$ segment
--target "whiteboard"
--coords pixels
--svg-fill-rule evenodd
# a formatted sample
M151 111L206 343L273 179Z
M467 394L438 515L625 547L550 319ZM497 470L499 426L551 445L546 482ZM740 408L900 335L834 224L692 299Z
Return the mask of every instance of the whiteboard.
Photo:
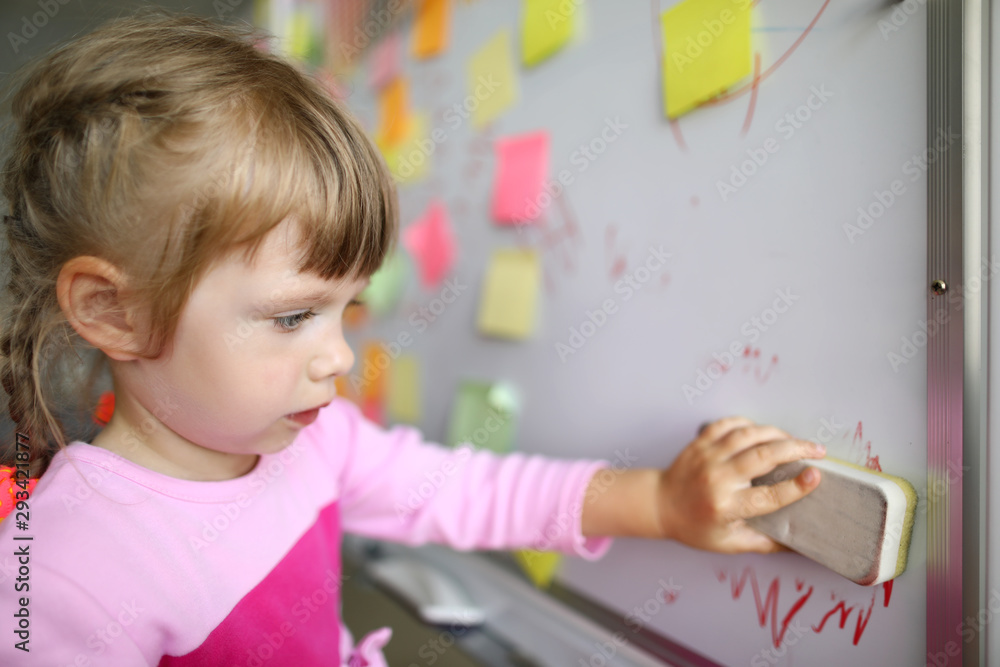
M422 364L423 430L429 439L444 441L454 393L462 380L506 381L524 397L516 441L520 450L562 457L612 458L626 450L638 466L666 467L704 422L737 413L825 443L831 456L869 464L910 480L921 496L906 572L889 587L862 588L795 554L724 556L692 550L673 543L620 539L600 562L564 561L558 580L629 620L642 609L644 627L721 665L916 665L926 661L926 365L921 324L926 318L926 167L926 22L923 4L886 27L892 12L869 3L814 0L763 0L754 9L753 49L760 54L762 75L755 94L738 94L669 123L663 117L657 58L658 11L675 3L585 2L577 40L532 70L520 67L520 101L485 131L448 121L447 108L466 97L466 60L500 28L510 29L517 45L518 2L454 2L450 47L444 55L425 62L404 58L413 108L425 111L446 137L436 145L429 178L399 189L404 229L436 198L446 202L459 247L453 277L469 288L418 331L410 315L434 304L441 290L423 290L414 277L395 313L352 335L354 339L406 340ZM501 228L490 221L494 138L542 129L551 132L550 178L565 168L573 181L545 212L545 227ZM483 339L475 330L480 290L491 250L516 245L536 246L543 256L544 280L538 329L528 342ZM377 105L364 62L349 82L349 104L371 129L376 125ZM621 129L593 160L573 159L610 124ZM601 327L583 326L608 298L617 306ZM584 328L592 332L571 355L559 347ZM653 250L670 255L660 268L642 271ZM724 373L713 360L732 349L740 351ZM626 292L620 281L631 275L637 287ZM859 206L873 217L859 225ZM663 581L674 589L664 602Z

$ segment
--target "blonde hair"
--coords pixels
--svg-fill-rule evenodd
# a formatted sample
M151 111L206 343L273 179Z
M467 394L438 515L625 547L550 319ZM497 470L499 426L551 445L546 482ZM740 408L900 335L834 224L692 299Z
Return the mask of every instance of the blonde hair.
M394 185L381 158L357 121L312 78L287 61L254 47L265 35L250 26L221 25L204 18L152 10L106 23L91 33L59 47L18 74L12 99L2 186L10 211L7 221L8 302L0 336L0 377L17 430L32 440L32 473L38 475L68 436L56 412L60 374L65 375L65 352L86 349L61 312L54 287L61 267L72 257L93 254L122 269L147 320L149 337L145 354L154 359L171 339L180 312L197 281L213 260L240 249L250 261L264 235L289 216L301 223L303 241L301 270L329 279L372 275L390 250L398 228ZM98 371L91 367L83 388L77 383L73 392L93 407L93 383ZM13 461L13 441L2 460Z

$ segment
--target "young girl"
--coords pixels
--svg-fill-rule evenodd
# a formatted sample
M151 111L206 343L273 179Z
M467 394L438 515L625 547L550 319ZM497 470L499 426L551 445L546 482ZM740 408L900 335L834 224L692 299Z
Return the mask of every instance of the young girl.
M204 19L155 13L114 21L42 58L24 73L14 96L4 177L9 292L0 344L0 374L18 434L5 462L18 467L18 481L41 474L37 487L0 526L0 552L8 556L0 584L0 665L380 665L388 629L354 642L339 620L341 531L417 544L433 540L460 549L542 548L596 559L617 535L679 540L695 547L725 552L777 550L780 546L747 528L742 519L792 503L819 484L814 469L772 487L750 487L750 480L784 462L823 455L822 447L734 416L710 424L665 471L614 468L604 461L568 461L440 447L405 426L383 430L335 395L334 383L355 361L342 333L341 315L358 297L396 239L397 216L394 186L375 148L343 105L288 62L255 48L253 29L218 26ZM117 402L112 419L90 444L73 440L64 422L69 391L94 406L90 386L102 362L108 365ZM419 507L406 503L429 476L442 481Z

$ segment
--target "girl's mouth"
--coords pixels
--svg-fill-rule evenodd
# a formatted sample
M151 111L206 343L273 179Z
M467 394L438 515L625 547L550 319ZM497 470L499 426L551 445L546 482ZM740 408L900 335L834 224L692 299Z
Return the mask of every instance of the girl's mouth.
M313 409L288 415L287 414L286 418L302 426L307 426L314 422L318 416L319 408L315 408Z

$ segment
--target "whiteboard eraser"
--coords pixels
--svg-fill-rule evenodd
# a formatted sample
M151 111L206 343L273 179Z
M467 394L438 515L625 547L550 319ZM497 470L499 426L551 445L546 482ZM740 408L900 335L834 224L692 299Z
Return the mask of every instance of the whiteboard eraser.
M818 487L802 499L772 513L747 519L749 525L780 543L861 585L874 585L897 577L905 570L917 499L915 489L904 479L831 458L787 463L752 481L754 486L792 479L808 466L821 471L821 481Z
M426 622L431 624L473 627L485 623L485 612L471 598L458 581L435 566L412 557L394 556L374 561L366 565L366 573L391 593L405 602Z

